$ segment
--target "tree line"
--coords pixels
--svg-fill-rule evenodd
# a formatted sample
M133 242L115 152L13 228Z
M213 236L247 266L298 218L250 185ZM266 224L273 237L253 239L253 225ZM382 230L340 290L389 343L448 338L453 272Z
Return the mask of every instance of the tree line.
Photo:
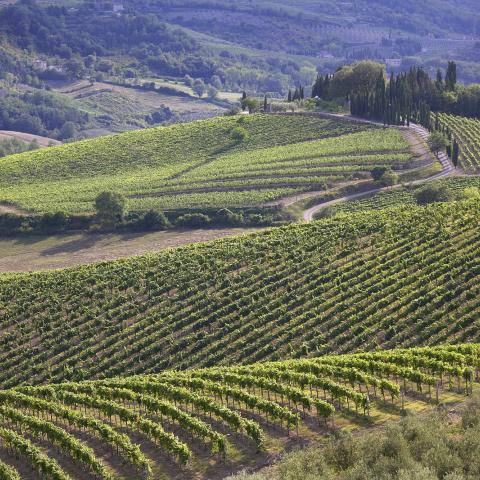
M480 118L480 89L478 85L463 86L457 83L457 64L450 60L444 74L439 68L434 79L424 69L414 66L407 71L396 75L392 73L388 79L383 65L370 61L366 61L343 67L333 74L319 75L312 88L312 96L328 100L343 98L349 102L351 114L393 125L408 125L413 121L431 129L431 112L444 112L467 117Z

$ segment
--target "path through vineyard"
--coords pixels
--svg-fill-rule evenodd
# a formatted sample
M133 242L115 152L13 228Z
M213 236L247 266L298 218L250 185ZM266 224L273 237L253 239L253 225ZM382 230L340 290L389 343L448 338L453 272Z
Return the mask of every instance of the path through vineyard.
M406 139L408 140L415 155L423 159L428 160L432 163L438 161L429 150L426 144L429 134L428 130L418 125L413 124L408 128L400 128ZM306 221L312 221L317 213L324 208L340 203L353 200L374 194L379 192L402 188L403 184L398 184L393 186L375 188L362 192L348 195L318 204L304 211L303 218ZM427 178L413 181L408 185L416 185L425 183L447 176L457 173L450 160L444 152L438 153L438 160L442 167L442 171ZM352 121L362 121L359 119L351 118Z

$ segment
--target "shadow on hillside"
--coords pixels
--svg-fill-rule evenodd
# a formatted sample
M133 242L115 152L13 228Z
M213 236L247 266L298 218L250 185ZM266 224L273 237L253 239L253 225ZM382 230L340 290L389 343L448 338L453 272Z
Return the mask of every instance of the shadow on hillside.
M42 256L48 256L60 254L71 253L75 253L82 250L88 249L94 246L97 242L101 240L104 236L97 234L84 234L82 237L65 243L48 248L44 249L40 254Z
M33 245L42 241L46 238L45 237L32 235L33 236L20 236L15 238L15 245L23 245L27 246L29 245ZM2 240L11 240L11 237L1 237Z

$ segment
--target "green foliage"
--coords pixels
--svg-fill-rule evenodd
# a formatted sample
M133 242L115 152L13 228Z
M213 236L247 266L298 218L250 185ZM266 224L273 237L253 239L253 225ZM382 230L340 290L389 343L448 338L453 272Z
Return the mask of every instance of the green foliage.
M480 170L479 153L480 149L480 120L472 118L468 118L446 114L439 114L439 126L444 133L452 139L452 162L456 167L457 165L469 173L478 173Z
M11 202L38 213L62 211L69 213L91 213L95 196L104 191L116 191L129 199L129 209L136 211L213 207L218 208L256 206L302 190L316 189L368 175L369 166L408 164L412 155L408 153L408 145L398 131L377 129L371 126L300 116L253 115L240 124L237 117L224 117L127 133L68 144L40 151L11 156L1 160L0 177L0 201ZM240 143L232 143L231 131L242 127L249 135ZM378 148L386 152L378 155Z
M442 133L438 132L434 132L430 134L430 135L427 142L430 149L437 155L440 151L444 151L446 147L447 143L445 137Z
M104 226L113 226L118 222L122 220L125 212L126 200L122 195L112 192L102 192L96 197L95 202L96 217L99 223Z
M141 221L143 231L144 230L151 231L163 230L169 227L169 222L164 213L154 210L148 210L144 215Z
M236 127L232 129L231 136L232 140L237 143L240 143L246 140L247 140L249 135L247 130L245 128L241 127Z
M195 213L191 214L186 214L181 216L176 220L176 224L178 227L197 228L203 228L209 225L211 219L207 215L199 213Z
M59 95L39 90L20 94L10 93L0 96L0 129L16 131L62 139L68 139L73 137L78 129L85 127L89 121L89 115L72 103Z
M0 157L8 156L12 154L35 150L39 148L38 141L34 140L29 143L24 142L15 138L10 139L0 140Z
M424 187L415 193L415 199L419 205L424 205L437 202L449 202L452 198L450 193L445 186L437 184L438 185L428 185Z
M478 202L434 204L421 209L411 205L393 210L375 211L268 230L200 245L192 245L144 256L51 272L0 276L1 329L0 382L4 388L27 382L42 383L139 373L154 373L172 367L182 369L220 364L240 365L259 361L300 357L306 349L310 358L333 352L347 352L404 346L443 344L457 338L461 329L461 341L476 341L479 337L476 325L480 307L476 296L478 253ZM12 328L21 317L22 328ZM287 285L284 295L277 295Z
M208 447L207 459L212 466L222 463L237 443L253 447L260 451L266 449L264 426L276 426L273 434L294 431L301 438L300 426L309 425L309 436L325 433L333 421L345 422L353 415L366 421L374 421L370 411L401 409L406 396L428 404L432 386L438 386L435 394L441 396L450 384L440 384L446 375L457 384L457 395L471 394L480 357L480 344L464 344L434 348L401 349L354 355L328 356L306 360L261 363L240 367L217 367L80 382L65 382L57 384L19 387L0 391L0 436L7 445L22 456L22 460L55 480L66 480L70 477L50 458L34 445L37 440L62 451L78 468L106 480L112 480L117 477L86 443L84 432L96 439L97 446L112 446L123 459L119 474L126 465L144 478L152 478L153 467L161 468L167 456L171 465L193 462L189 467L193 471L205 454L198 446ZM476 473L476 462L463 457L478 435L471 432L477 427L478 401L474 400L464 416L465 438L457 438L455 448L451 447L445 420L441 415L431 415L438 424L434 434L430 426L410 417L375 438L368 434L371 449L351 434L336 430L321 452L316 448L288 454L273 471L282 479L313 478L337 472L370 472L380 478L388 471L400 472L398 479L420 471L418 467L429 467L440 479L464 466L467 471ZM150 440L149 453L156 451L150 461L132 441L139 433ZM164 425L176 424L174 433L165 430ZM18 434L8 428L13 424L18 428Z
M324 447L310 447L287 454L272 468L265 472L252 475L242 474L228 477L228 480L294 480L299 478L329 480L345 480L370 478L400 480L473 480L478 474L478 463L476 457L480 437L478 400L478 396L469 401L462 414L462 426L457 426L455 419L440 411L428 414L410 414L398 424L372 433L365 432L361 435L343 434L332 435Z

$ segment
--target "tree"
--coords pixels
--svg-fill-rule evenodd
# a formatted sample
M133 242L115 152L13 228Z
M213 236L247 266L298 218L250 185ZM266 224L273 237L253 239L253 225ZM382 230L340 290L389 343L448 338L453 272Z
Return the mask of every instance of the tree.
M96 217L100 224L105 227L113 227L118 222L123 220L126 204L126 200L122 195L112 192L102 192L96 197L95 202Z
M399 179L398 174L393 171L389 169L387 169L385 173L381 176L377 183L383 187L392 186L397 184Z
M217 97L218 91L213 85L209 85L207 89L207 94L210 99L214 99Z
M50 234L54 233L58 233L64 231L67 225L68 220L66 214L62 212L58 212L54 213L47 213L42 216L40 223L40 227L42 232Z
M430 185L426 186L419 190L414 194L417 204L422 205L438 202L446 202L451 200L451 195L444 185Z
M430 149L431 149L437 156L440 151L442 151L446 149L447 142L442 132L433 132L429 137L427 142Z
M373 180L375 181L379 181L381 177L382 177L387 170L387 168L385 167L376 167L372 169L370 173Z
M267 112L268 108L268 104L267 95L265 95L264 98L263 111L266 112Z
M453 61L449 61L445 78L445 89L448 91L455 91L455 89L457 81L457 67L455 62Z
M452 162L455 167L459 166L458 165L459 157L459 147L458 143L455 138L453 141L452 148Z
M192 88L195 94L200 98L203 96L206 90L206 86L203 80L199 78L196 78L192 86Z
M292 96L292 92L291 89L289 89L288 94L287 101L288 103L292 102L293 98Z
M248 110L250 114L258 110L260 106L260 102L257 99L253 98L247 98L243 100L242 101L242 107L243 111Z

